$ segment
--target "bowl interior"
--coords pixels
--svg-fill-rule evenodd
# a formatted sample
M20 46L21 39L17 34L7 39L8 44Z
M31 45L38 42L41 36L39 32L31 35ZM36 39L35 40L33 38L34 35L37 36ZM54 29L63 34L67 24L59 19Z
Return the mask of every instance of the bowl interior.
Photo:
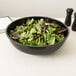
M63 39L67 38L69 32L67 27L61 22L57 20L50 18L38 16L34 16L30 17L27 17L19 19L13 22L9 25L8 26L6 30L6 32L7 36L11 39L9 36L9 31L14 29L16 26L20 26L22 23L26 23L26 20L29 19L34 18L36 20L43 18L44 19L48 19L49 22L55 23L61 26L66 28L67 29L64 33L64 37L66 37ZM13 40L13 39L12 38L12 40ZM17 41L16 40L16 42L17 42Z

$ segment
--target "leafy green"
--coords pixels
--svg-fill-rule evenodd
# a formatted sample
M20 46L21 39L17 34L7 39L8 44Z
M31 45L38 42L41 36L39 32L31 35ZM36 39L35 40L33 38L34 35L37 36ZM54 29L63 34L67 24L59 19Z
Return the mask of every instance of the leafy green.
M35 26L37 30L37 33L41 33L41 28L40 24L36 24Z
M51 37L49 41L50 46L51 45L54 45L55 43L55 37Z
M38 22L38 24L40 24L44 23L44 19L40 19Z
M31 25L34 21L33 17L31 20L29 18L26 23L27 25Z
M54 23L50 23L51 26L56 28L57 27L60 25Z
M16 26L15 29L11 30L10 29L9 35L12 39L16 40L20 43L24 44L25 45L39 46L52 45L53 45L59 42L64 39L64 33L62 33L67 30L63 27L63 28L62 30L61 26L55 23L52 23L48 22L42 18L37 20L36 20L32 18L33 19L27 19L26 23L22 23L22 25ZM62 32L60 32L61 30Z
M30 31L31 35L33 33L36 33L36 29L34 28L33 27Z

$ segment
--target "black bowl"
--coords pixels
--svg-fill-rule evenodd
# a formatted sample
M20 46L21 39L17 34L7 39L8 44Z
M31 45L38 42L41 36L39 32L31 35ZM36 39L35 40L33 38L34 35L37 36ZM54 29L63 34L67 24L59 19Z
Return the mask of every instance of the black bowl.
M67 25L65 25L61 22L57 20L50 18L48 18L48 21L51 22L57 23L57 24L66 28L67 29L64 33L65 38L63 38L65 39L59 42L54 45L38 46L30 46L24 45L10 38L9 33L10 30L15 28L16 26L21 25L24 21L25 23L28 18L31 19L31 18L38 19L42 19L40 18L46 19L46 17L37 16L33 16L31 17L27 17L19 19L15 21L8 25L7 30L6 28L6 33L9 39L14 46L20 50L27 53L31 54L42 55L46 55L51 53L55 51L61 47L65 41L68 36L69 32L68 28L65 26Z

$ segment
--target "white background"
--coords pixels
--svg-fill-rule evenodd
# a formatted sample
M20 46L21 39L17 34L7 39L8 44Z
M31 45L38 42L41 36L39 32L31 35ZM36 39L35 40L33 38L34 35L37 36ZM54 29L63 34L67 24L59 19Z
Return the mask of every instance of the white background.
M0 17L5 16L9 16L7 15L15 17L16 16L20 17L18 16L28 16L33 15L33 16L37 15L48 16L52 17L56 17L60 18L61 17L65 17L65 9L69 7L75 8L74 9L76 12L76 0L0 0Z

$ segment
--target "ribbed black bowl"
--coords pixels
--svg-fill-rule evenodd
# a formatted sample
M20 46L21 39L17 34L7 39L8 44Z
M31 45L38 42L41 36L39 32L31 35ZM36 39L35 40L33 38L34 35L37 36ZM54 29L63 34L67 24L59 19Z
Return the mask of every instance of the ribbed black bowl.
M67 27L65 26L66 25L61 22L57 20L50 18L48 18L48 21L51 22L57 23L57 24L66 28L67 29L64 33L65 38L63 38L65 39L59 42L54 45L38 46L30 46L24 45L20 43L18 43L18 42L13 40L13 39L10 38L9 33L10 30L15 28L16 26L21 25L24 21L25 23L28 18L31 19L31 18L38 19L42 19L40 18L46 19L46 17L37 16L33 16L31 17L27 17L16 20L9 25L8 26L6 30L6 32L7 36L13 45L20 50L27 53L31 54L42 55L46 55L51 53L55 51L61 47L65 41L68 36L69 32Z

